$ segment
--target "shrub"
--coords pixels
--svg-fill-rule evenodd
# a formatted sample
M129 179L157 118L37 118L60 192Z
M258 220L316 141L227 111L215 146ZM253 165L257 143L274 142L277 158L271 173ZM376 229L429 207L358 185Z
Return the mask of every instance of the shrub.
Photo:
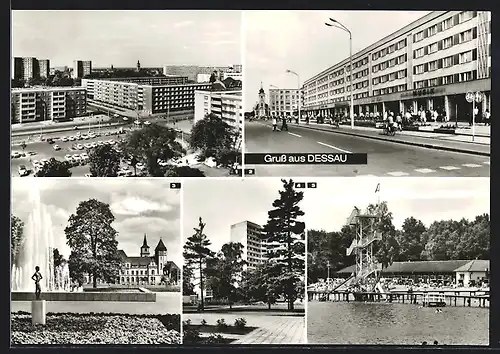
M206 326L207 325L207 321L204 319L202 319L201 324L202 326Z
M223 318L217 320L217 328L220 329L226 329L228 326Z
M183 326L190 326L191 324L191 320L189 319L184 321L183 322Z
M204 344L224 344L224 337L223 337L219 334L212 334L203 340Z
M247 321L243 318L237 318L234 323L234 326L239 329L242 329L246 327Z
M183 343L188 344L194 344L202 342L202 339L198 330L191 328L184 328L183 331Z

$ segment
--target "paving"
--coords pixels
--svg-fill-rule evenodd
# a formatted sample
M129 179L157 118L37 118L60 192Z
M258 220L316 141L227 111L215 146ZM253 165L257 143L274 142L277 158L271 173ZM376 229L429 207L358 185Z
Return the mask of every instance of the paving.
M230 344L301 344L306 343L305 316L296 316L273 314L263 314L241 312L232 314L222 313L210 313L182 314L183 321L190 320L192 324L200 324L203 319L210 325L215 325L218 319L224 318L226 324L233 324L237 318L244 318L247 322L247 327L258 327L250 333L241 336L222 334L222 336L237 339Z
M353 131L347 127L336 128L327 126L300 125L290 124L288 132L273 132L269 122L259 121L245 122L245 152L252 153L366 153L368 157L368 165L254 165L244 164L246 169L251 168L255 169L255 176L304 176L383 177L423 176L436 177L490 177L490 145L461 141L452 141L436 138L434 133L424 133L418 132L421 136L397 134L393 137L382 136L380 130L360 128ZM431 138L422 134L432 134ZM472 139L465 135L463 139Z

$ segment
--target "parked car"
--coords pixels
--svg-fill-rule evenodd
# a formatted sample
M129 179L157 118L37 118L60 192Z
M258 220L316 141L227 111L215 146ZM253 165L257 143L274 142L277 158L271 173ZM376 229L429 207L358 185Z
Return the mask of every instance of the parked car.
M21 177L25 176L29 174L29 172L26 167L25 165L20 165L18 168L18 172L20 177Z
M62 149L60 147L60 146L56 144L54 146L53 144L53 149L57 151Z

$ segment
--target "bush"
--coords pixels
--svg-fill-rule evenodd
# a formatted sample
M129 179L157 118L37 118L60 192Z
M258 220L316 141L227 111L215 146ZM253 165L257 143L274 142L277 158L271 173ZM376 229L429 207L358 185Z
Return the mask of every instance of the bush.
M239 329L242 329L246 327L247 321L243 318L237 318L235 321L234 326Z
M207 321L204 319L202 319L201 324L202 326L206 326L207 325Z
M184 328L183 331L183 343L188 344L192 344L199 343L203 340L202 339L198 330L191 328Z
M184 321L183 322L183 326L187 327L185 326L190 326L191 324L191 320L189 319Z
M228 326L223 318L217 320L217 328L220 329L226 329Z
M219 334L212 334L203 340L203 344L224 344L224 337L223 337Z

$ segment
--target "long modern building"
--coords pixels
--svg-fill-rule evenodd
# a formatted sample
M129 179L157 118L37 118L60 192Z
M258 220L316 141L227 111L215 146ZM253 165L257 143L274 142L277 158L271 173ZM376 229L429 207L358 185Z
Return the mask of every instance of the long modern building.
M434 11L353 55L353 87L354 113L379 112L389 111L396 112L417 111L421 109L431 109L440 111L446 115L450 121L467 120L472 110L472 105L466 101L465 94L469 91L484 93L481 110L491 110L491 13L483 11ZM349 57L303 82L304 110L310 116L328 116L349 114L350 86L350 74Z
M19 80L28 80L33 78L48 77L50 73L50 61L47 59L38 59L34 57L15 57L13 59L12 78Z
M215 71L220 73L229 72L241 72L242 65L234 65L233 67L227 66L220 66L222 67L214 66L208 66L186 65L171 65L163 67L163 74L166 75L187 76L190 81L197 81L198 74L204 74L211 75Z
M299 90L297 89L273 88L269 90L269 107L271 115L282 116L290 116L295 115L298 110L298 104L300 99Z
M33 88L12 89L11 94L12 123L19 123L52 120L63 120L85 115L87 111L86 90L82 87L35 87Z
M207 114L212 113L218 116L229 125L240 130L242 129L243 123L242 92L241 90L233 91L230 90L224 91L199 90L195 92L195 109L194 122L204 119Z
M147 84L130 82L134 80L112 80L90 79L82 79L82 86L87 88L88 98L98 103L100 102L118 107L136 111L141 111L151 114L194 109L194 99L196 90L206 90L210 88L212 84L161 84L153 82Z

